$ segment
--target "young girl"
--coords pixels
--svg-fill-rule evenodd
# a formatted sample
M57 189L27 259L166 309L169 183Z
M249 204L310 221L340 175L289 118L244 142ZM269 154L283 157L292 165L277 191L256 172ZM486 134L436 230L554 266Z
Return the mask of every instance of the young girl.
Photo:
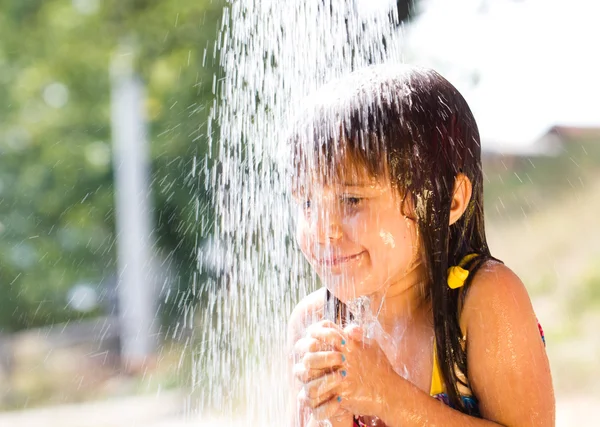
M290 370L295 378L292 425L306 427L329 421L334 427L371 426L554 426L554 401L552 383L541 332L524 285L513 272L490 254L484 231L482 174L478 128L465 100L451 84L433 70L404 66L378 66L361 70L320 90L317 102L308 109L292 138L294 167L293 194L298 203L297 242L325 287L303 299L291 314L289 332L292 361Z

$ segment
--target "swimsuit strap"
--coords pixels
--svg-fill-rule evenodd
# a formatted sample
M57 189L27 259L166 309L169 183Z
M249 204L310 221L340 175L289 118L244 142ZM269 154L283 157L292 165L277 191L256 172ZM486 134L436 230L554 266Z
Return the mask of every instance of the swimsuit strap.
M440 394L444 392L444 383L443 385L441 370L438 362L436 344L434 338L433 351L433 367L431 380L430 391L430 396L434 396Z

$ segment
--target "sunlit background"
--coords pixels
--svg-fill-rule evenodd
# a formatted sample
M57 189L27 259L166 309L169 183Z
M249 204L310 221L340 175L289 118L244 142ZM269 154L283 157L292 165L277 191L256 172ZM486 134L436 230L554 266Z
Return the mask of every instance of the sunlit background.
M195 395L202 392L189 361L195 346L202 345L191 338L207 307L199 292L211 269L198 270L199 253L210 240L214 215L211 203L214 189L195 172L210 151L207 124L215 99L215 85L223 76L218 50L225 0L0 0L0 410L0 426L159 426L212 425L219 411L207 415L194 413ZM598 54L600 4L584 0L415 0L401 28L404 61L432 66L453 82L468 100L479 123L484 152L486 218L491 251L517 272L526 283L545 334L557 398L557 425L594 426L594 410L600 406L600 219L600 60ZM388 0L355 0L357 9L366 14L396 2Z

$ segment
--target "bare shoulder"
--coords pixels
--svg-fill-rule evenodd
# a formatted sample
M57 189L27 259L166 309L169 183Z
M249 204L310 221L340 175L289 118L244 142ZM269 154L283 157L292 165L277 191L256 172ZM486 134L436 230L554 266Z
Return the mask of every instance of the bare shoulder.
M295 342L302 336L303 336L306 329L310 324L323 320L324 314L325 288L321 288L303 298L295 307L290 316L288 323L288 338L291 343Z
M482 310L508 310L518 312L531 312L533 311L528 293L525 286L518 276L509 268L505 265L494 260L486 262L477 272L471 284L465 300L463 315L468 319L474 314Z
M519 277L507 266L499 262L491 260L478 270L470 286L465 299L460 321L462 330L469 336L474 337L473 332L481 331L484 325L488 328L487 333L495 329L498 334L506 333L508 328L518 328L526 325L530 330L538 334L537 319L527 289Z
M525 286L519 277L508 266L496 261L487 261L477 272L466 296L463 311L463 323L467 331L475 324L480 324L481 315L494 316L502 316L505 320L512 319L517 321L530 320L535 317L529 295Z

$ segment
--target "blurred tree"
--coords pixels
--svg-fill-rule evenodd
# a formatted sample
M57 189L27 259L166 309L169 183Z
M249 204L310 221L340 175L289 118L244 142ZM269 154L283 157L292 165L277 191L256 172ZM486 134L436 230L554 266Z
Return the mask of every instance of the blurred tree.
M109 111L110 93L108 69L111 57L121 40L128 39L137 46L138 68L147 85L155 212L157 242L173 271L187 278L193 268L196 234L191 192L200 191L187 183L193 156L203 157L203 128L212 99L212 81L217 65L213 52L224 2L212 0L174 0L158 2L147 0L0 0L0 209L0 329L11 330L63 321L79 315L67 308L67 291L77 283L88 283L98 286L110 279L115 269L115 247ZM201 200L208 200L201 192Z

